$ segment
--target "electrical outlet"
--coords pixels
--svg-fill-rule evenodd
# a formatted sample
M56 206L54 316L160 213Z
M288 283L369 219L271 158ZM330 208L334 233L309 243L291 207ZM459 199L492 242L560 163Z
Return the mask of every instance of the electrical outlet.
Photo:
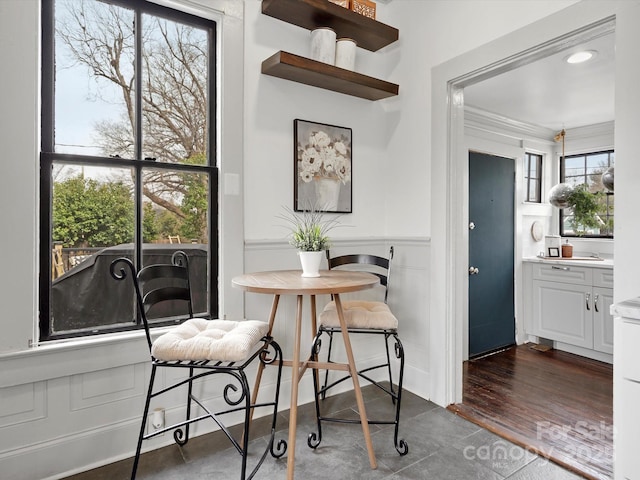
M164 408L155 408L151 415L151 424L154 429L157 430L164 428L165 424L165 412Z

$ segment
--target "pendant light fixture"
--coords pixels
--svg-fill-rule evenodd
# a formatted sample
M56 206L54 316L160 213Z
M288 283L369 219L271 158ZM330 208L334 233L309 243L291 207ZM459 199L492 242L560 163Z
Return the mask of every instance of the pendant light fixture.
M560 183L551 188L548 197L549 202L554 206L558 208L565 208L569 207L568 197L573 190L572 185L565 183ZM558 142L562 141L562 152L561 161L564 162L565 154L565 140L566 132L564 128L554 136L554 141Z

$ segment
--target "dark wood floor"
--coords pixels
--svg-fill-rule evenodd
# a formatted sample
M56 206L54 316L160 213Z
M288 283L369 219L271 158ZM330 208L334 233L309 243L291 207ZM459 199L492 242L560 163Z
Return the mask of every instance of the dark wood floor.
M451 411L517 444L527 448L587 478L602 480L613 478L613 396L612 365L556 350L537 351L532 344L517 346L483 358L465 362L463 402L449 407Z

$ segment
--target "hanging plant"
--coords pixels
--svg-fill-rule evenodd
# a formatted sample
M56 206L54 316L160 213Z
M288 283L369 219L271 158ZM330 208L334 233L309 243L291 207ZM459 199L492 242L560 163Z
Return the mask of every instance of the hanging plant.
M568 196L567 201L573 213L572 217L570 217L570 223L576 235L581 236L585 234L588 228L599 228L603 225L603 221L599 217L598 213L601 207L599 202L602 192L591 193L585 183L574 187Z

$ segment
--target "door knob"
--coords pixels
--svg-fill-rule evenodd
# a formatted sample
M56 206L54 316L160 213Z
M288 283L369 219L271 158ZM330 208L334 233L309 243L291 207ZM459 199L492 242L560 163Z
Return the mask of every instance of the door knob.
M470 222L469 225L469 230L473 230L475 229L475 225L474 222Z
M472 275L477 275L479 273L479 269L476 267L471 266L470 268L469 266L469 274Z

